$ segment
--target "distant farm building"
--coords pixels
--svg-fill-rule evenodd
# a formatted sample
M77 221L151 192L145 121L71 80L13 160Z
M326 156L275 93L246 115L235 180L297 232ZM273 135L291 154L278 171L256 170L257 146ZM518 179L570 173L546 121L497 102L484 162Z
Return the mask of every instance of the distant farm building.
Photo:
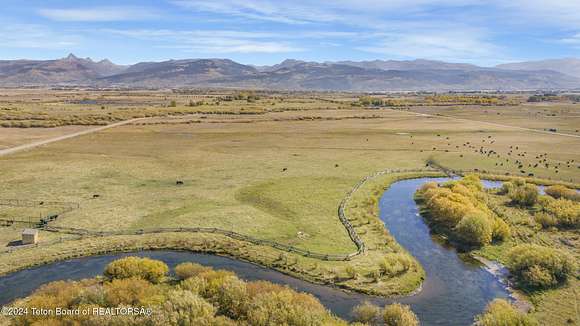
M22 244L25 245L32 244L36 244L38 241L39 234L37 229L24 229L22 233Z

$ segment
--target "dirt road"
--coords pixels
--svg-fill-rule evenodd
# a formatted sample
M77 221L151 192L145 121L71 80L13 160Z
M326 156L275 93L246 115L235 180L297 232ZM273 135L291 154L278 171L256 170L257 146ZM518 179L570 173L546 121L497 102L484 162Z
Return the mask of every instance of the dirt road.
M34 148L40 146L64 140L84 135L93 133L112 128L124 125L143 120L149 118L136 118L115 123L82 131L60 136L40 141L0 150L0 156L3 156L22 151Z
M435 115L410 111L406 111L419 116L434 117L444 118L452 120L471 122L475 122L492 126L519 130L533 132L546 134L558 136L563 136L567 137L580 138L580 135L575 135L564 133L554 132L548 131L529 128L508 125L478 120L474 120L454 117L446 115L440 115L442 114Z

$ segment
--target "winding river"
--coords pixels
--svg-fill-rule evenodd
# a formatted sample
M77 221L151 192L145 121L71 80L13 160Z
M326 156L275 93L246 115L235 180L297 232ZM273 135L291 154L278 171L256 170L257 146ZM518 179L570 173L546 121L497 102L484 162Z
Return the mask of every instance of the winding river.
M346 319L350 319L349 313L354 306L366 300L381 305L395 301L410 304L421 320L422 325L470 325L475 315L480 313L489 301L498 297L509 297L508 293L498 279L481 267L478 263L462 259L455 249L444 244L431 235L428 227L423 220L413 198L414 193L425 181L445 181L447 178L421 178L396 182L384 193L380 201L380 215L386 226L397 241L419 260L426 270L427 278L419 294L395 300L374 297L353 293L347 293L335 288L311 284L266 268L224 257L195 253L171 251L147 251L135 253L124 253L75 259L23 270L0 278L0 305L6 304L19 297L26 296L42 284L56 280L89 278L101 274L105 266L112 260L128 255L145 256L164 261L171 267L185 261L193 261L216 268L228 269L234 271L242 278L248 280L267 280L275 283L286 284L300 291L308 292L318 297L323 304L335 314ZM496 183L487 183L486 186L496 186Z

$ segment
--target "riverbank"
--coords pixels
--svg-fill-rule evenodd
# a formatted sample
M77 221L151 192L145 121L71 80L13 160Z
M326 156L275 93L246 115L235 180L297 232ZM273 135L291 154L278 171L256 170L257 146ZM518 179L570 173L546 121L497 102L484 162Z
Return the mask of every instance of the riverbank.
M478 255L470 254L472 258L480 262L484 265L486 270L497 278L499 282L505 285L505 289L509 292L509 295L513 305L521 312L529 313L533 309L533 305L530 301L528 297L522 292L514 288L513 284L510 280L510 274L508 270L505 266L500 263L496 261L492 261Z

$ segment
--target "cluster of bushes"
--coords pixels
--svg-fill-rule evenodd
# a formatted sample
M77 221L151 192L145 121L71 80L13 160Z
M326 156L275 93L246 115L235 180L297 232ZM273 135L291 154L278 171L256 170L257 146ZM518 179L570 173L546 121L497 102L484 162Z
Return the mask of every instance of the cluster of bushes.
M555 227L578 228L580 225L580 202L569 200L570 199L560 198L556 199L549 196L540 196L539 201L538 199L539 208L534 216L537 222L546 228L551 227Z
M358 99L358 102L352 103L353 106L365 106L386 107L400 107L409 105L405 100L395 99L387 99L375 97L367 96L363 96Z
M31 296L14 304L22 307L50 309L62 308L69 309L92 309L96 307L112 308L119 307L143 307L153 309L151 314L119 316L78 315L56 316L37 316L29 315L14 317L10 322L19 325L217 325L347 325L346 322L331 315L316 298L308 294L297 292L289 288L263 281L247 282L239 279L234 273L223 270L216 270L193 263L184 263L174 268L177 279L168 276L168 267L162 262L146 258L128 257L110 263L106 268L103 277L79 281L59 281L42 286Z
M368 325L406 326L417 326L419 323L417 316L413 313L409 306L398 304L397 303L385 306L383 309L369 302L366 302L355 307L352 312L352 315L355 321L361 323Z
M163 281L169 270L167 265L160 261L146 258L128 257L127 258L116 260L107 265L104 272L104 276L114 279L140 278L153 283L159 283Z
M571 189L561 185L555 185L548 187L545 189L545 193L550 196L556 199L560 199L561 198L570 200L578 202L580 202L580 194L577 190Z
M512 305L504 299L495 299L487 306L484 313L476 317L475 326L538 326L539 324L535 319L528 315L519 311Z
M454 95L436 95L432 96L427 96L424 100L428 103L444 103L448 104L451 103L455 104L474 105L497 105L502 103L502 101L505 101L505 98L501 98L492 96L476 96Z
M462 243L473 246L483 246L489 244L494 240L498 241L507 239L510 234L510 229L507 223L494 214L486 204L486 196L480 178L475 175L469 175L460 180L448 182L440 186L435 183L427 183L418 190L417 197L428 211L428 216L437 224L448 230L451 235Z
M536 94L538 95L533 95L529 97L527 101L531 103L546 102L554 102L563 99L556 94Z
M580 225L580 194L575 190L559 185L555 185L546 188L545 193L546 191L547 196L539 196L537 202L539 207L534 216L536 222L545 228L555 227L578 228Z
M196 101L190 100L188 104L189 107L195 107L204 105L206 103L203 101Z
M402 274L415 267L415 262L413 258L407 254L401 253L390 253L385 255L379 264L379 272L381 276L394 277Z
M109 124L111 120L95 119L58 119L56 120L48 120L44 121L40 120L28 121L6 121L0 122L0 127L7 128L53 128L63 126L73 125L82 126L100 126Z
M564 252L556 249L533 244L523 244L515 247L508 253L508 267L510 271L516 278L521 285L530 289L542 289L556 286L564 283L571 274L576 271L575 261L571 256Z
M522 207L529 207L534 206L537 202L539 195L538 187L536 185L528 183L522 178L517 178L513 180L508 182L504 182L501 189L501 193L506 195L511 199L511 203Z
M580 224L580 194L575 190L559 185L547 187L545 191L547 195L540 195L537 186L528 183L524 180L519 178L511 181L503 183L501 190L502 194L509 196L512 204L522 207L533 208L535 209L534 217L537 223L545 228L556 227L578 228Z
M219 100L226 101L241 100L245 100L248 102L254 102L261 99L261 97L253 92L247 91L242 91L244 92L239 92L233 95L233 96L229 95L220 97Z

